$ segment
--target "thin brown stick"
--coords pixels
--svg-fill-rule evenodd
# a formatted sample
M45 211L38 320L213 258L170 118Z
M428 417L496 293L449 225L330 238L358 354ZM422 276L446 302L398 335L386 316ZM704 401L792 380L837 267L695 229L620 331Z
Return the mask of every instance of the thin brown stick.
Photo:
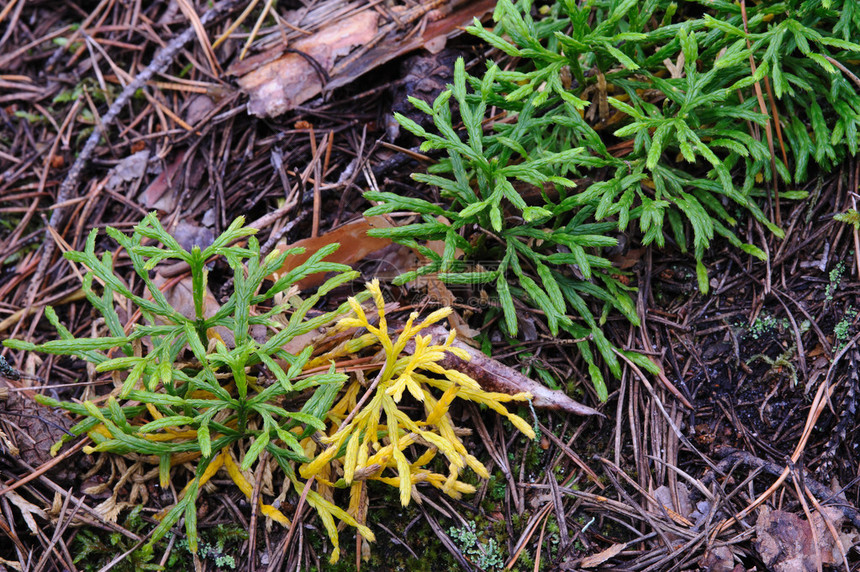
M860 78L838 61L828 55L823 56L832 64L838 68L845 73L860 89Z
M533 535L537 527L537 523L547 518L553 506L553 503L546 503L542 508L539 513L532 518L527 525L526 528L516 546L516 550L507 563L504 569L509 570L515 565L526 545Z
M71 456L83 448L85 444L89 442L89 438L84 438L73 446L54 458L32 471L24 477L16 481L7 483L7 486L0 490L0 497L18 488L39 477Z
M548 512L546 517L543 521L538 539L535 559L533 568L534 572L539 572L540 568L541 559L541 553L542 545L544 537L546 525L548 521Z
M322 171L324 176L328 173L333 145L334 135L335 134L334 130L330 130L328 134L328 142L324 159Z
M311 238L315 238L319 236L320 219L321 211L321 194L320 181L322 174L321 162L318 158L314 163L313 199L312 225Z
M284 556L289 548L292 539L298 528L302 510L305 504L306 498L315 480L315 476L311 476L304 486L295 510L293 519L288 532L282 543L281 549L268 567L267 572L271 572L278 570Z

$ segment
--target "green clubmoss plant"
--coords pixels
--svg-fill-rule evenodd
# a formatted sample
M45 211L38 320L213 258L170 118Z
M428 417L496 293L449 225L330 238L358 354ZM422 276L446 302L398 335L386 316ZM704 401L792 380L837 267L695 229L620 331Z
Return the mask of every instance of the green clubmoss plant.
M413 179L439 189L439 202L388 192L368 192L365 196L376 203L367 214L410 211L422 220L397 228L370 231L416 248L431 262L424 267L400 277L401 282L431 272L447 283L484 283L494 286L508 334L518 334L515 297L541 312L552 335L564 330L576 338L589 338L577 345L601 397L607 394L592 351L595 346L615 376L621 369L600 327L611 310L638 324L627 280L613 265L605 249L615 246L617 233L637 231L643 243L663 246L668 238L684 251L692 245L700 291L707 292L710 283L701 257L716 234L755 257L766 258L762 248L743 242L732 229L744 211L779 237L784 234L758 204L766 196L769 205L806 196L791 186L805 179L811 161L825 171L857 151L860 120L860 86L851 69L860 55L856 37L860 13L854 0L767 0L742 6L728 1L604 0L583 3L566 0L539 5L527 0L498 0L492 31L477 21L467 30L498 50L506 61L503 66L488 60L483 75L467 75L462 60L456 63L453 84L432 102L410 101L434 121L429 130L401 115L395 116L404 128L423 140L422 149L444 151L439 162ZM457 272L458 250L466 261L499 261L496 269ZM423 244L427 240L445 241L441 256ZM786 187L773 197L770 183L777 177Z
M94 444L85 451L135 455L158 465L161 486L166 487L180 464L196 460L196 471L151 536L150 547L184 516L189 549L197 550L196 501L200 488L222 465L249 498L251 486L241 472L252 470L264 450L294 479L292 462L309 462L299 441L304 434L325 428L324 417L346 376L332 371L310 376L299 376L312 347L294 356L281 348L285 343L330 321L346 307L308 319L308 313L327 292L357 276L347 266L323 261L337 246L322 248L305 262L267 287L262 287L264 280L279 269L295 249L261 258L259 245L240 217L208 247L185 250L150 213L129 236L109 227L106 232L126 251L146 293L134 293L115 272L110 251L99 257L95 252L97 230L90 234L83 252L68 252L65 257L88 268L82 286L89 302L102 314L109 336L77 339L62 325L52 307L45 314L62 338L38 345L17 340L6 340L4 344L15 349L73 356L93 364L97 372L114 372L119 385L101 404L60 402L45 396L36 397L43 404L63 408L83 418L71 431L74 436L88 434ZM187 262L191 274L194 315L189 317L172 307L149 273L165 260ZM233 270L234 291L226 302L211 315L204 315L204 297L207 286L207 260L223 256ZM296 308L288 302L271 304L289 290L297 280L315 272L332 272L336 274ZM126 331L115 308L115 297L125 298L140 311L142 320ZM278 405L285 395L303 391L313 392L301 411L289 411ZM350 516L330 503L316 507L322 513L335 513L342 521L359 526ZM262 513L286 525L290 521L272 505L261 504ZM251 335L252 326L268 327L270 334L262 343ZM264 367L272 379L268 384L249 371L254 366ZM234 339L229 349L216 331L218 327L229 329ZM272 318L289 311L286 325ZM247 246L233 243L246 238ZM252 315L251 308L263 307Z
M113 253L96 254L97 230L90 234L83 252L67 252L65 257L88 268L81 287L90 303L102 314L108 336L77 338L61 324L54 309L46 308L46 315L61 337L38 345L18 340L5 340L6 347L75 357L93 364L96 372L109 374L116 385L109 394L83 403L63 402L41 395L36 400L46 405L63 408L82 418L63 442L85 434L92 440L85 453L114 453L157 466L161 487L184 480L177 502L162 514L148 544L149 550L183 517L190 551L198 548L196 500L202 487L222 468L248 499L253 498L253 476L258 469L282 469L284 486L316 511L332 544L331 561L339 559L339 525L350 525L368 542L375 538L366 521L369 482L398 487L403 505L419 494L418 485L431 485L456 498L476 489L458 478L467 467L483 478L490 476L482 463L467 450L448 411L454 399L473 401L503 415L531 439L535 435L528 423L505 408L504 402L529 400L530 394L507 395L487 392L465 374L438 365L447 351L467 360L469 356L452 346L453 334L436 343L421 330L447 317L452 310L443 307L419 322L416 312L402 326L389 325L378 281L333 310L309 316L322 297L358 275L347 266L323 261L338 245L323 247L294 269L281 273L286 258L303 249L291 249L261 257L259 244L240 217L207 248L184 249L150 213L129 236L109 227L107 232L127 254L144 291L130 287L115 273ZM151 273L167 260L188 264L194 310L189 317L172 306ZM221 256L232 270L233 293L218 309L206 304L209 262ZM316 272L334 274L315 291L301 299L294 283ZM290 517L260 498L259 513L288 527ZM139 310L140 321L124 325L114 305L120 300ZM448 464L447 474L439 474L430 467L438 452ZM334 489L348 489L348 506L342 509ZM400 408L405 396L424 406ZM376 379L363 398L365 374ZM349 366L364 351L359 370ZM374 304L366 310L361 303L372 295ZM195 467L191 476L183 469L189 462Z

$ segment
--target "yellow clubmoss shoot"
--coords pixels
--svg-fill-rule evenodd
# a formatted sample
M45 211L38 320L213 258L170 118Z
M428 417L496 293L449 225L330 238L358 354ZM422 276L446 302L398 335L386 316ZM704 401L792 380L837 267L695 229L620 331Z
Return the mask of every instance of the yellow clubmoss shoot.
M489 478L488 471L478 459L469 453L458 436L448 411L456 398L483 404L509 419L515 427L530 438L534 438L534 431L526 421L505 409L504 402L530 400L528 392L514 395L485 392L476 381L460 372L443 368L438 363L448 351L465 360L470 358L463 350L452 345L456 334L452 332L442 344L432 344L432 336L419 334L425 328L446 318L451 312L450 307L437 310L418 323L418 313L411 314L396 340L390 337L385 312L385 305L378 281L374 280L368 286L378 313L378 325L373 325L357 300L349 299L353 315L338 321L335 331L361 327L368 332L339 346L308 363L307 367L317 367L332 359L375 345L380 345L385 357L378 373L365 372L372 381L372 395L348 423L343 423L359 402L363 387L357 379L353 380L329 412L330 430L320 441L326 446L312 461L299 467L299 474L306 479L314 477L324 486L349 486L351 491L350 512L363 524L364 517L359 496L364 493L363 481L376 480L399 488L401 503L405 506L413 498L415 484L427 483L456 498L475 491L474 487L459 480L460 471L467 466L483 478ZM406 392L423 405L424 417L415 420L397 406ZM426 467L440 452L448 462L448 476L436 473ZM414 445L426 448L419 458L411 461L407 458L408 448ZM336 531L323 519L324 525L337 548ZM411 354L405 352L410 341L414 345ZM342 473L342 479L335 483L329 480Z

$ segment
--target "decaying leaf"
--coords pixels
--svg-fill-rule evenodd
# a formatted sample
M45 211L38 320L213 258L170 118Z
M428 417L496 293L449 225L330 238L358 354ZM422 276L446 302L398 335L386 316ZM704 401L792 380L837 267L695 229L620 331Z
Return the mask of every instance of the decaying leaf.
M587 557L583 559L580 565L583 568L593 568L598 566L622 552L628 545L617 543L598 553Z
M201 94L191 98L185 110L185 119L188 124L192 125L196 125L202 121L215 107L215 101L208 95Z
M156 272L152 282L161 289L170 305L184 316L190 318L195 318L195 310L192 292L193 292L192 277L188 275L169 279ZM220 305L207 286L203 299L203 311L204 317L211 317L220 309ZM222 325L212 329L212 333L217 333L228 348L234 346L234 334Z
M39 529L35 521L34 516L38 516L42 519L47 519L45 512L37 506L23 498L16 491L10 491L4 494L7 499L18 508L29 530L34 534L38 534Z
M735 568L733 553L730 547L725 545L721 546L716 546L708 550L700 561L700 564L706 572L734 572ZM741 570L746 569L740 564Z
M201 226L184 220L180 220L171 231L172 235L183 248L190 251L196 246L203 250L212 244L215 238L213 230L205 226Z
M649 508L656 513L661 513L665 512L669 517L677 523L687 527L692 527L693 523L687 518L693 511L689 496L689 491L684 483L677 483L676 490L677 506L669 487L665 485L660 486L652 493L652 497L662 506L655 507L649 502Z
M302 264L313 254L323 247L335 243L340 243L340 248L326 258L327 262L339 263L352 265L364 259L370 254L391 245L391 240L367 236L367 231L374 228L383 228L391 226L383 216L372 216L346 224L315 238L303 239L288 245L279 245L275 248L282 252L290 248L300 247L305 248L305 253L289 256L280 270L268 278L274 280ZM326 280L325 274L319 273L307 277L296 283L302 290L319 286Z
M138 200L145 209L157 208L165 193L175 184L175 180L183 164L185 151L180 151L161 173L153 180L141 194Z
M145 174L150 154L149 149L144 149L124 158L115 166L109 171L107 186L110 189L116 189L121 183L135 180L141 177Z
M760 511L756 524L757 539L754 544L761 558L771 571L778 572L812 572L819 569L819 554L821 564L840 564L843 560L839 544L847 552L856 540L856 534L852 535L841 533L838 543L819 512L813 513L813 526L804 518L796 514L778 510L772 510L766 506ZM823 507L826 516L836 531L840 531L845 520L841 511L832 507ZM818 546L816 551L816 537Z

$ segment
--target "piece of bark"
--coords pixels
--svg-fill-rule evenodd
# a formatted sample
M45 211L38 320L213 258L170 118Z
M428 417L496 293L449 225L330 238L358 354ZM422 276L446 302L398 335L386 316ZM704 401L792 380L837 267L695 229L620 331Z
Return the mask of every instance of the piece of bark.
M470 361L465 361L450 353L446 353L444 358L438 362L442 367L459 371L473 378L485 391L512 394L529 391L533 397L533 405L538 408L559 411L581 415L603 415L599 411L573 400L562 391L552 390L525 376L513 369L487 356L480 351L455 338L453 345L465 351L470 357ZM423 330L423 334L432 334L434 343L440 343L448 336L448 331L442 326L437 325Z
M392 19L387 22L381 21L377 11L369 8L332 21L310 35L298 39L288 45L279 46L235 64L229 68L228 74L236 76L240 88L249 95L248 111L252 114L263 117L275 117L323 92L352 83L360 76L399 56L423 47L434 52L443 49L447 39L462 32L463 27L492 10L495 1L438 0L419 4L410 8L396 6L391 9ZM302 22L292 22L297 28Z
M357 47L370 42L378 32L378 14L371 10L365 10L322 29L314 35L296 41L283 56L274 61L258 67L238 79L239 86L250 95L248 110L252 115L273 117L281 114L308 100L321 92L337 57L341 57L348 54Z
M445 1L426 2L416 7L423 20L418 20L416 25L425 27L418 33L402 33L396 23L388 24L392 32L375 46L357 58L338 63L332 75L332 80L325 88L329 90L348 84L361 75L400 56L424 47L431 53L437 53L445 47L447 40L463 32L465 27L472 24L475 18L482 19L494 9L496 0L449 0ZM436 6L431 10L427 10L431 6Z

